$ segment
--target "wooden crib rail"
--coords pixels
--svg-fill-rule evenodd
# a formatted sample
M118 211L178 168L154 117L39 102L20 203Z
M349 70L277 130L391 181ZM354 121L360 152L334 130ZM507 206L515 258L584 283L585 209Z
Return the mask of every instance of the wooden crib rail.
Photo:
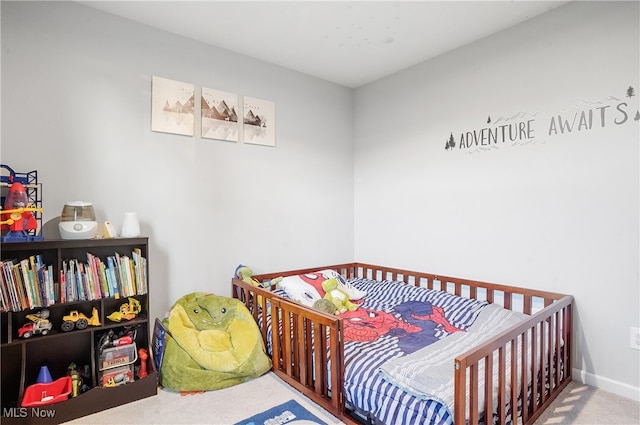
M343 372L344 358L343 323L340 317L309 309L301 305L273 295L269 289L255 287L237 279L232 279L232 296L245 304L258 323L264 340L271 342L272 360L272 369L276 375L321 406L346 422L352 423L350 418L344 417ZM278 320L277 332L269 332L268 315Z
M454 362L454 376L455 394L454 423L465 423L465 418L469 419L467 423L474 425L484 421L480 412L494 412L493 393L497 389L498 399L498 424L506 424L510 415L504 406L517 406L519 395L521 399L521 417L511 417L512 425L525 424L533 424L551 402L572 379L571 339L572 319L572 296L565 296L552 305L537 313L515 327L499 334L482 344L457 357ZM485 370L494 370L494 363L498 368L497 379L491 374L478 374L481 367ZM479 406L478 397L479 391L484 393L484 406ZM510 373L506 373L509 364Z
M505 308L518 311L529 315L550 305L557 300L561 299L565 295L552 292L523 288L447 276L372 265L360 263L354 263L341 266L350 272L348 278L359 277L377 280L387 280L402 281L408 284L444 291L460 296L500 304Z
M354 262L327 266L292 270L284 272L260 274L253 277L260 282L269 281L278 277L310 273L324 269L332 269L337 271L346 278L365 278L377 280L387 280L402 281L411 285L446 291L457 295L499 304L508 309L513 309L527 314L531 314L538 310L543 308L562 298L564 294L525 288L518 288L511 286L447 276ZM518 305L513 301L517 299Z

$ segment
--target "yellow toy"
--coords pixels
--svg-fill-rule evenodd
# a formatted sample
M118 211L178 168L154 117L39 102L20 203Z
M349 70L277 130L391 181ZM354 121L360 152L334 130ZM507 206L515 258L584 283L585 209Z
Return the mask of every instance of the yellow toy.
M237 278L253 286L258 287L262 286L257 280L252 277L253 273L248 267L243 265L239 265L236 269L235 273Z
M141 310L141 305L139 301L134 298L129 297L128 300L129 302L121 305L118 311L116 311L107 316L108 319L115 322L119 322L122 320L129 320L134 319Z
M61 326L61 329L66 332L73 330L75 328L79 330L85 329L88 325L95 326L99 326L101 325L97 308L94 307L92 311L92 316L88 317L82 313L77 310L70 311L67 315L63 316L63 322Z
M265 288L263 287L268 287L274 285L283 278L277 278L263 284L262 284L252 277L253 273L251 269L241 264L237 266L235 273L235 277L255 287ZM262 298L260 295L258 298L258 303L261 304L262 302Z
M326 280L322 283L322 287L326 293L325 294L324 299L327 299L333 303L336 307L336 314L343 313L347 311L352 311L356 310L358 306L349 300L349 295L344 291L338 288L338 282L336 278L331 278Z

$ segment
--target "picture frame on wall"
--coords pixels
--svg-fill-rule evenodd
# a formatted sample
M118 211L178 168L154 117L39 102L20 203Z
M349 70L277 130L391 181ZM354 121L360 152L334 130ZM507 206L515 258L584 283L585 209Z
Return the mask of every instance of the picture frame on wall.
M238 142L239 138L238 105L238 95L236 94L210 88L202 87L201 100L201 137L205 138L223 140L227 141Z
M152 84L151 127L152 131L191 136L194 136L194 106L195 86L192 84L156 76L152 76Z
M268 146L275 146L275 107L274 102L257 98L245 96L243 104L243 141L244 143Z

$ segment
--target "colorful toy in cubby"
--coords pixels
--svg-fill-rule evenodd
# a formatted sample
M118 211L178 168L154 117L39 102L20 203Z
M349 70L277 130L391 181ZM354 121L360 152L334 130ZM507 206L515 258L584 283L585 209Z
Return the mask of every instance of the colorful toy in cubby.
M119 322L123 320L131 320L135 318L139 314L141 310L141 305L139 301L134 298L129 297L127 303L121 305L118 311L116 311L107 316L108 319L115 322Z
M92 313L92 317L88 317L82 313L76 310L73 310L63 317L63 322L61 326L62 330L66 332L73 330L75 328L79 330L85 329L88 325L95 326L100 326L99 315L97 310L94 306Z
M6 164L0 164L0 169L4 171L0 174L0 184L3 188L0 198L0 203L4 209L0 208L0 229L2 234L0 238L1 242L18 242L41 241L45 239L37 234L38 228L41 228L42 214L41 186L38 182L36 170L24 174L16 172Z
M31 321L25 324L18 329L18 336L25 339L38 334L43 335L47 335L53 326L48 319L49 315L49 309L44 309L36 313L26 315L26 318Z
M24 396L21 405L23 407L34 407L47 405L67 400L72 390L72 381L70 376L66 376L53 381L46 365L41 367L35 384L28 386L25 390Z

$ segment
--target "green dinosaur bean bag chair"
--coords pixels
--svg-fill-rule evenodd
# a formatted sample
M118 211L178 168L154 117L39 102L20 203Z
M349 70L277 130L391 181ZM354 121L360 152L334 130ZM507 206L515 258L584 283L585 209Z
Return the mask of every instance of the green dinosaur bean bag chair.
M167 333L161 371L161 385L170 390L185 392L214 390L229 387L255 378L264 374L271 369L271 359L266 355L263 341L258 327L248 310L239 300L212 294L198 293L191 293L180 298L172 307L168 318L164 320Z

